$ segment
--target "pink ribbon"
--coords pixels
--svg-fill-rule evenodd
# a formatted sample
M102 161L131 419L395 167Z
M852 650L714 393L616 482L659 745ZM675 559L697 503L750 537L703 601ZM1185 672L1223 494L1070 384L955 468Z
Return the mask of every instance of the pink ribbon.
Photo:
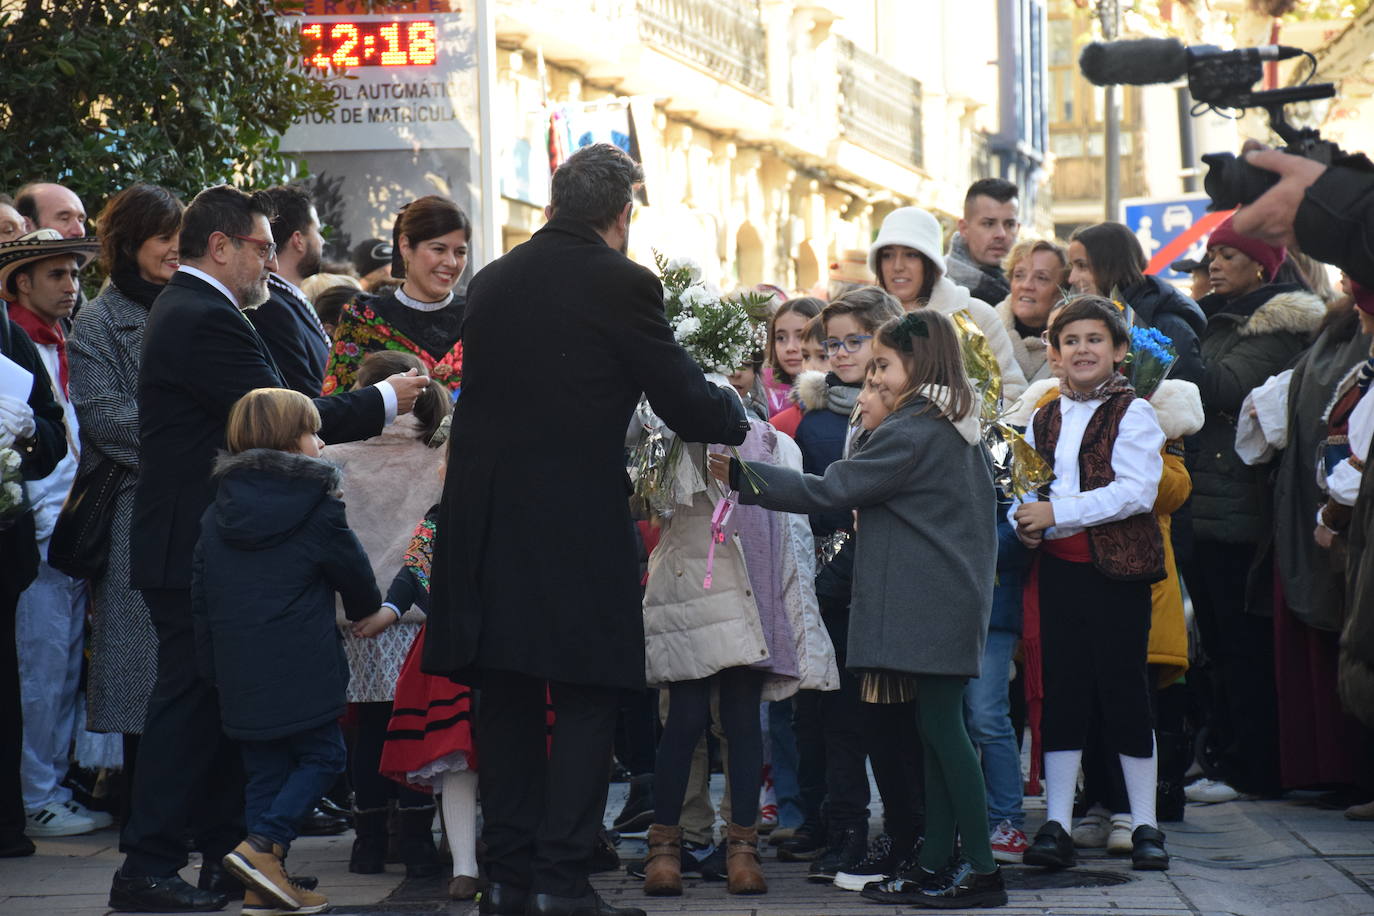
M708 590L712 587L714 558L717 545L725 542L732 532L728 529L728 524L737 503L738 493L733 490L717 502L711 520L711 540L707 559L706 572L703 582L703 587Z

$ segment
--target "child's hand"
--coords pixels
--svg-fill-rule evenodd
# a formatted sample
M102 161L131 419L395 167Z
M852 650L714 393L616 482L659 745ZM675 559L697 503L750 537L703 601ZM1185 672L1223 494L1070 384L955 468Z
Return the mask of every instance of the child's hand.
M708 457L708 465L710 474L719 481L729 486L730 482L730 467L731 457L725 454L711 453Z
M355 638L370 639L377 636L399 620L398 615L389 607L382 607L377 612L352 624L351 633Z
M1043 536L1039 534L1027 534L1018 527L1015 532L1021 543L1028 549L1037 549L1043 541Z
M1055 521L1052 503L1045 501L1035 501L1021 504L1014 513L1018 534L1035 535L1053 526Z

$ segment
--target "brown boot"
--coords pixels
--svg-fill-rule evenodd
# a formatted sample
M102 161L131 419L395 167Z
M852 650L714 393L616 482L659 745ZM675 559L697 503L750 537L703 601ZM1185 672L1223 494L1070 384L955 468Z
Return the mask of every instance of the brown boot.
M761 869L758 847L757 827L743 827L732 823L727 826L726 851L727 877L727 889L730 894L762 894L767 892L767 885Z
M649 896L680 896L683 891L681 872L681 853L682 827L651 824L647 833L648 851L645 861L644 893Z

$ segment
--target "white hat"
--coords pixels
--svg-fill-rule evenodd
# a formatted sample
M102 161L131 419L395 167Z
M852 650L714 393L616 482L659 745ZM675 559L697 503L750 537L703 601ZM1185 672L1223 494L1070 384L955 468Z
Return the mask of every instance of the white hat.
M915 249L931 260L939 276L945 276L946 266L943 254L943 232L937 220L925 210L915 207L904 207L892 211L883 221L877 237L870 247L868 255L868 268L881 281L878 265L878 253L884 247L898 245Z

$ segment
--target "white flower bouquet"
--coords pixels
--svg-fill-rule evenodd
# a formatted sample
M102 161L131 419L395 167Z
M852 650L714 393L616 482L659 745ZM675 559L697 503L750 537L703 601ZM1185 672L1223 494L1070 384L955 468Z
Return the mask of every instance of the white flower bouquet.
M21 468L21 457L17 451L11 448L0 449L0 530L9 527L30 508L23 484Z

